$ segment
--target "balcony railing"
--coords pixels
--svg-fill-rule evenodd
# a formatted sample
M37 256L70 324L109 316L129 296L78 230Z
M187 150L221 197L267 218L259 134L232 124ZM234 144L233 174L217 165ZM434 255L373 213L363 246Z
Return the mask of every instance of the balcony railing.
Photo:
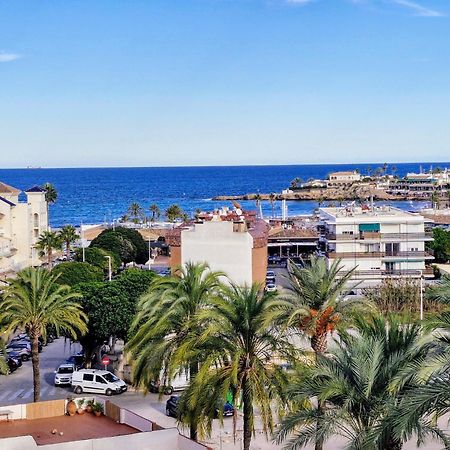
M363 258L397 258L395 257L404 258L419 258L433 258L433 254L428 251L398 251L390 252L375 251L373 252L328 252L327 257L331 259L343 258L347 259L350 258L354 259Z
M389 270L366 270L354 271L352 274L352 279L361 280L359 279L365 280L385 278L394 277L402 277L417 278L424 277L429 278L435 276L432 267L428 267L420 270L416 269L411 269Z
M358 240L398 240L405 241L412 240L410 241L432 240L433 236L432 232L414 233L389 233L367 232L360 232L362 233L348 234L342 234L326 233L322 236L329 240L335 241Z

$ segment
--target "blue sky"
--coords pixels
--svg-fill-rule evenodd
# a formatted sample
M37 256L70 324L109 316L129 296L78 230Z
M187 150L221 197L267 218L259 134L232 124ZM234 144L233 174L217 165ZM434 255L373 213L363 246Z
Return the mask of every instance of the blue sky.
M36 165L48 167L330 163L334 162L443 161L450 159L450 0L144 0L0 1L0 141L1 167Z

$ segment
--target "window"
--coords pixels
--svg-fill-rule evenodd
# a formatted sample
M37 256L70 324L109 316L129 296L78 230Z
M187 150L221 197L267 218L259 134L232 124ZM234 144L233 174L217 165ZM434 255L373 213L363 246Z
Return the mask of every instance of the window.
M33 217L34 217L34 228L38 228L39 226L39 216L36 212Z
M96 382L99 383L106 384L106 382L103 377L102 377L98 375L96 375Z
M119 380L116 376L111 373L108 373L104 375L104 378L109 382L115 382Z
M92 374L84 374L83 377L83 381L93 381L94 379L94 375Z

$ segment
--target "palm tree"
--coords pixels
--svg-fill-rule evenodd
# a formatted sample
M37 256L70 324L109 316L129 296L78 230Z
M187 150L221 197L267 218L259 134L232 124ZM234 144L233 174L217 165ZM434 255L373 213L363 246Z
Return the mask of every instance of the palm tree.
M262 218L263 216L262 212L261 203L262 198L260 194L258 193L259 194L255 194L254 198L257 210L258 210L259 217Z
M148 294L144 295L139 302L137 314L132 326L133 336L126 347L135 362L134 371L134 384L147 388L152 381L160 379L162 371L164 384L170 384L171 379L184 367L192 380L198 369L198 357L192 357L184 351L186 341L199 333L198 324L194 318L199 311L208 306L220 285L220 278L226 275L220 272L212 272L207 264L197 264L189 263L182 267L178 268L174 277L158 277L152 282ZM197 420L195 416L190 419L190 434L192 439L197 439Z
M133 219L133 223L138 223L141 218L142 220L143 214L143 208L136 202L132 202L128 208L128 213Z
M255 427L255 414L254 407L258 408L263 428L266 433L273 431L273 418L272 407L274 401L282 399L287 376L272 361L273 356L283 357L292 356L293 349L286 339L275 328L272 318L278 307L276 294L263 292L258 284L249 287L232 285L223 289L222 295L213 299L210 308L203 309L198 315L197 320L206 324L201 335L191 342L191 346L200 354L206 356L196 377L192 382L186 394L188 406L202 411L201 417L210 431L216 405L224 403L228 393L232 393L234 406L241 398L243 410L243 450L249 450ZM236 412L234 418L234 430L236 431Z
M47 219L49 216L49 206L55 203L58 197L58 194L56 189L53 184L47 182L43 185L42 189L43 188L45 192L45 197L47 213Z
M283 420L276 436L278 443L285 441L291 435L285 449L298 449L319 441L325 441L337 435L344 436L348 441L345 448L359 450L365 449L396 450L401 449L404 443L413 434L393 425L398 410L405 410L403 402L406 394L410 392L414 395L417 385L415 377L406 369L424 362L429 348L421 343L421 327L417 324L405 323L392 317L386 319L380 315L371 317L360 317L355 324L356 336L344 334L328 356L320 355L316 365L305 370L296 383L289 388L288 397L294 408ZM428 435L445 439L442 432L428 420L419 415L413 425L419 441L424 439ZM311 426L314 422L319 423L318 427Z
M78 235L74 226L70 225L64 225L59 232L59 237L62 242L64 242L66 251L66 257L68 261L70 259L70 255L71 245L72 244L78 239Z
M182 218L184 214L183 210L176 204L172 204L166 209L165 214L166 217L169 222L175 222L177 218L178 219Z
M52 258L53 250L61 248L61 241L60 237L57 232L47 231L43 231L38 240L35 247L39 250L40 257L47 256L47 262L49 269L52 264Z
M275 214L274 211L275 207L276 195L275 193L271 193L269 196L269 200L271 205L272 211L272 216L273 218Z
M0 374L5 375L9 374L9 368L7 362L8 355L7 357L7 355L6 348L4 340L0 337Z
M310 338L312 350L318 355L327 351L327 337L340 325L345 328L353 314L353 307L362 305L360 301L344 299L355 286L348 285L355 269L348 271L343 270L340 260L335 260L328 269L326 259L317 256L311 258L311 266L300 267L290 262L288 267L289 271L289 287L290 291L285 297L285 307L281 314L281 318L286 326L304 334Z
M311 258L310 266L300 267L290 262L288 266L289 272L290 291L285 297L285 307L281 310L279 318L285 326L309 337L311 345L316 357L326 352L328 336L339 326L345 329L353 315L353 308L362 302L355 300L346 300L346 295L356 286L349 286L349 282L356 268L349 271L344 271L340 260L335 260L328 269L326 259L315 256ZM315 448L319 450L323 449L323 443L317 440ZM321 406L319 401L319 411Z
M152 223L155 222L155 218L159 218L161 213L160 210L159 206L155 203L154 203L150 205L149 209L152 215L151 217L151 221Z
M299 177L295 177L290 183L290 187L293 189L297 188L300 183L302 183L302 179Z
M83 313L81 306L76 300L80 295L71 291L68 286L60 285L56 283L58 277L43 268L27 268L18 273L16 278L8 280L9 284L5 289L0 300L0 322L5 332L11 332L17 329L26 330L31 340L34 396L34 402L40 401L40 379L38 342L40 335L45 338L47 327L52 326L58 334L63 330L75 339L78 333L84 334L87 330L86 322L88 317Z

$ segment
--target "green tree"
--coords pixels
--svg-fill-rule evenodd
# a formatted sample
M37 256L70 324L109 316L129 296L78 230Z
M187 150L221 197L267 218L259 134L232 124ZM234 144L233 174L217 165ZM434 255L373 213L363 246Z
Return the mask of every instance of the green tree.
M172 277L159 277L152 282L149 292L140 299L139 303L138 312L132 326L132 336L127 348L135 363L133 372L135 385L147 388L152 381L159 380L162 371L169 385L171 379L182 367L186 367L191 379L196 375L199 362L197 357L190 357L189 353L185 351L186 341L199 333L198 324L195 318L199 311L209 306L220 284L220 277L225 275L218 272L211 272L206 264L193 264L189 263L184 267L180 267ZM197 439L197 417L191 414L189 422L191 439Z
M130 204L130 205L127 212L132 219L134 223L139 223L137 222L141 221L144 215L144 211L142 207L136 202L134 202Z
M417 381L408 368L420 365L425 361L429 348L421 343L421 327L417 324L406 323L392 317L387 319L381 316L361 317L355 323L356 335L343 334L328 356L319 355L316 365L307 368L289 388L288 397L293 409L283 420L275 438L279 444L289 439L285 449L300 449L307 445L326 441L339 434L349 440L345 448L359 450L365 449L400 450L404 442L413 435L408 429L395 426L394 421L398 411L406 410L403 403L406 394L413 393L417 386ZM426 436L437 437L442 436L442 432L433 425L430 420L419 414L412 426L418 437L418 442L423 441Z
M104 277L104 273L101 269L86 262L66 262L59 264L52 269L52 273L59 276L55 282L72 287L80 283L87 283L103 281Z
M43 188L45 192L45 200L47 204L47 215L48 213L49 205L53 204L57 201L58 195L57 191L53 184L47 182L43 185L42 189Z
M115 253L110 252L102 248L94 247L89 247L84 249L84 254L85 262L90 264L103 270L105 274L108 270L108 261L106 256L110 256L112 264L112 271L116 272L121 263L120 257ZM78 262L83 262L83 249L77 249L75 255L75 260Z
M64 225L59 232L59 237L61 241L65 244L66 256L68 262L70 258L71 245L78 240L78 235L74 226L70 225Z
M210 307L203 310L198 314L197 320L204 323L205 328L199 337L194 336L190 345L200 354L205 356L197 375L186 393L188 405L193 409L202 411L201 418L206 423L205 428L210 429L215 407L225 401L228 393L232 393L234 406L242 399L243 411L243 449L248 450L255 430L255 408L258 408L260 418L265 433L273 432L273 416L272 407L277 401L282 400L287 376L270 360L275 355L282 359L292 356L293 349L286 339L277 330L272 319L279 306L276 294L263 292L258 285L249 286L240 287L233 285L224 289L221 295L213 299Z
M8 358L6 350L5 342L1 337L0 339L0 374L3 375L7 375L9 372L9 368L7 362L7 358Z
M160 216L161 212L159 206L155 203L154 203L150 205L149 209L151 213L151 222L154 223L156 219L158 219Z
M75 300L79 295L74 292L68 286L58 285L56 276L41 268L27 268L17 274L16 278L8 280L9 284L5 289L0 300L0 321L3 331L8 333L17 329L26 330L30 337L32 354L34 401L39 401L40 395L40 377L38 343L40 335L45 338L47 327L52 326L57 332L64 331L75 339L78 333L82 334L87 330L86 323L87 319L80 306Z
M434 251L435 262L440 263L446 263L450 258L450 232L437 227L433 229L433 241L429 243L429 247Z
M81 283L73 288L81 294L80 303L89 320L88 332L79 340L85 351L88 364L92 361L92 357L98 352L104 341L110 338L127 340L132 321L135 316L139 297L147 291L155 275L153 272L136 269L128 269L111 282Z
M299 177L295 177L290 183L290 187L291 189L295 189L302 183L302 179Z
M184 213L182 209L176 204L172 204L166 209L165 214L166 217L169 222L174 222L178 219L182 218Z
M43 231L40 236L36 244L36 248L38 249L40 258L41 257L47 256L47 262L49 269L52 265L52 259L53 251L61 249L62 243L60 237L57 232L47 231Z

